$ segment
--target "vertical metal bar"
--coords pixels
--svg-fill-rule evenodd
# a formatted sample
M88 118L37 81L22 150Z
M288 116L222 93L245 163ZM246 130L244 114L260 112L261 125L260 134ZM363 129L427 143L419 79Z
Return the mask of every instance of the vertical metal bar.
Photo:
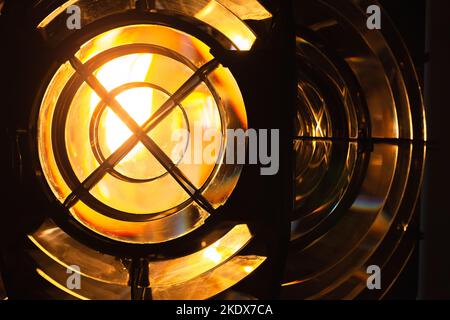
M144 258L133 258L130 265L129 270L129 285L131 288L131 300L151 300L151 291L149 279L149 263L148 259Z

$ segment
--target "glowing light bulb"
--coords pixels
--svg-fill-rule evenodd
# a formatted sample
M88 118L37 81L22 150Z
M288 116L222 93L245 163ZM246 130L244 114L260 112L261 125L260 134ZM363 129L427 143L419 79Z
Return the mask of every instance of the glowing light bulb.
M132 82L144 82L152 62L153 56L149 54L132 54L115 59L107 63L97 71L96 76L105 88L110 91L124 84ZM129 115L141 126L152 114L152 89L146 88L134 88L120 94L116 98ZM130 137L132 133L119 117L111 110L107 110L105 114L105 120L103 124L106 135L106 144L110 152L114 152L119 147ZM93 112L100 99L94 92L91 98L91 112ZM138 153L142 147L137 146L130 155Z

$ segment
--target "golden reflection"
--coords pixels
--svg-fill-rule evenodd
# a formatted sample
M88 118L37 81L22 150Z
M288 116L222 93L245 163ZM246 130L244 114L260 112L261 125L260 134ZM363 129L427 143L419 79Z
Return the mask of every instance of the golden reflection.
M216 242L193 254L179 258L161 261L153 261L149 262L151 292L154 299L175 299L182 298L183 292L186 297L199 298L208 298L235 284L253 272L265 261L266 257L260 256L248 256L238 255L251 239L252 235L247 225L237 225ZM57 264L64 270L72 265L76 265L80 267L81 274L86 281L103 285L108 284L114 285L116 289L128 287L128 274L119 259L101 253L84 246L66 234L51 222L47 221L41 229L28 237L43 253ZM55 267L42 258L37 259L38 274L59 288L65 284L66 278L63 272L61 277L56 276ZM99 299L103 296L97 296L98 292L89 292L89 296L83 293L84 297ZM193 286L199 286L199 292L193 292ZM114 298L117 292L113 292L108 298ZM220 261L213 259L216 255L221 257ZM211 260L210 251L214 253ZM73 294L70 289L66 293ZM117 290L121 294L123 290ZM68 246L71 250L67 251Z
M193 16L197 19L209 25L223 34L235 45L236 49L245 51L250 49L255 41L256 37L252 30L246 24L243 20L265 20L273 16L261 5L255 0L247 1L241 3L237 1L218 1L214 0L206 1L204 0L200 1L196 0L188 1L173 0L171 1L166 1L156 4L156 10L170 11L180 13L187 16ZM57 21L59 17L65 13L67 8L74 4L78 6L83 10L90 1L69 0L65 3L53 11L38 24L37 28L43 30L51 27L52 22ZM128 4L126 0L117 1L118 10L123 10L124 6L130 8L134 6ZM85 18L90 19L95 17Z
M61 284L43 271L41 269L37 268L36 271L38 274L40 276L47 281L59 289L72 296L78 299L83 300L89 300L89 299L69 289L65 286Z
M215 263L220 263L222 260L222 256L219 252L215 246L210 246L212 247L207 248L204 253L204 257L214 262Z
M247 225L237 225L223 237L209 246L193 254L187 256L165 261L150 262L150 282L153 287L172 285L185 282L199 276L225 262L238 253L251 240L252 236ZM247 268L248 273L254 271Z
M244 256L238 255L214 269L191 280L175 285L152 288L152 298L162 300L196 300L207 299L212 297L235 285L249 275L245 268L255 270L267 259L263 256Z
M49 24L58 16L63 13L72 5L76 4L79 0L70 0L58 7L53 11L38 24L37 29L41 29L45 28Z
M230 39L239 50L250 50L256 39L256 37L252 31L240 20L236 18L233 14L226 9L219 3L214 0L212 0L195 15L195 18L213 26Z
M252 266L245 266L243 269L245 272L249 274L253 272L254 271L254 267Z

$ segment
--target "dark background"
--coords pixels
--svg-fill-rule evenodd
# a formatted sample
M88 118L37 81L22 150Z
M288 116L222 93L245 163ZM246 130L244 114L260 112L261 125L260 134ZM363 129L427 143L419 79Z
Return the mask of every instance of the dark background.
M448 207L450 173L449 169L450 159L449 151L450 145L448 129L450 125L450 112L448 95L450 91L450 82L448 77L450 73L450 1L442 0L428 0L427 5L427 61L425 71L425 101L428 113L429 139L428 145L428 159L422 199L422 229L424 236L421 246L421 250L419 286L419 298L426 299L450 299L450 211Z
M428 134L427 149L427 164L422 195L418 208L421 212L421 232L419 245L412 259L387 297L393 299L450 299L450 212L448 208L450 172L448 167L450 162L449 150L450 146L448 128L450 124L449 98L450 90L450 1L444 0L385 0L380 1L397 27L410 51L418 72L424 92L427 115Z

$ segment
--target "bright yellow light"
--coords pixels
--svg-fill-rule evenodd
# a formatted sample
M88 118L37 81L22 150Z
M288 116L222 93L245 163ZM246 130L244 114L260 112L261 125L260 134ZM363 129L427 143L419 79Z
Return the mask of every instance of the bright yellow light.
M204 254L205 258L209 259L214 262L217 263L221 262L222 260L222 256L217 249L217 248L219 245L220 244L215 244L205 249Z
M244 269L245 272L249 274L253 272L254 271L254 267L250 266L245 266Z
M112 90L121 85L131 82L144 82L150 68L153 57L151 54L132 54L115 59L107 63L96 72L96 76L107 90ZM151 116L152 110L152 90L147 88L136 88L124 92L116 98L122 106L137 123L141 125ZM107 110L104 124L106 132L106 143L110 152L114 152L118 148L133 134L119 117L111 111ZM100 99L94 92L91 97L91 112L93 112ZM130 153L130 157L134 156L143 149L141 145L134 149L132 153Z
M252 46L255 39L252 38L254 37L248 38L250 37L244 37L243 35L237 34L235 35L231 35L231 39L234 44L240 49L243 50L247 50L251 49Z

